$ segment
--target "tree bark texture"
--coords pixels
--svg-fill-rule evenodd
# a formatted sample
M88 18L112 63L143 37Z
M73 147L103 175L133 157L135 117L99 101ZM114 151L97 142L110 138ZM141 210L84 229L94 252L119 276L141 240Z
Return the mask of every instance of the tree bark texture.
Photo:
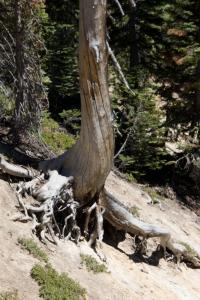
M15 36L15 54L16 74L16 80L17 78L16 85L16 96L15 115L15 119L18 123L19 122L21 117L21 112L22 106L25 100L24 97L24 63L23 42L23 29L22 22L21 9L22 11L21 5L21 1L19 0L15 0L15 31L16 29Z
M76 144L68 151L56 159L42 163L40 167L44 170L51 169L57 169L62 175L74 177L74 193L75 199L82 201L90 199L99 194L103 187L112 165L114 149L114 143L112 123L112 113L108 91L107 76L107 67L108 53L106 43L106 10L107 0L96 1L86 0L80 0L79 57L80 79L81 103L81 113L82 117L80 138Z
M138 66L140 62L138 44L137 31L136 27L137 17L137 10L136 6L132 6L130 10L130 19L129 23L130 29L130 71L134 71L135 68L138 67Z

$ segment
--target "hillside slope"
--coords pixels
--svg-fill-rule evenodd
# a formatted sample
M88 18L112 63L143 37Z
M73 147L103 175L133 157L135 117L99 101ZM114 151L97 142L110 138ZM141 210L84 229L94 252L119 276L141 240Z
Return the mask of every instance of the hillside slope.
M60 272L67 272L73 278L80 282L87 290L88 299L99 300L103 299L120 300L164 299L179 300L196 300L200 299L200 289L199 284L200 270L191 269L181 263L180 268L172 262L161 259L158 266L149 265L144 262L137 262L134 258L131 238L127 237L126 241L121 242L119 246L120 250L104 243L103 250L107 258L107 265L110 273L93 274L85 269L81 264L80 254L90 254L98 259L93 251L83 242L78 247L74 243L60 241L58 246L51 246L51 251L41 244L31 233L31 223L21 223L12 221L12 216L17 213L16 205L17 203L15 195L8 183L2 180L0 182L0 256L0 291L11 290L17 289L21 300L35 300L39 299L39 290L37 285L30 276L31 267L38 261L20 248L17 241L20 236L28 237L32 236L36 241L48 254L51 264ZM136 205L141 219L150 222L159 224L170 229L176 239L181 240L187 243L200 254L200 218L196 216L193 212L181 206L178 202L167 199L162 201L162 206L152 205L148 204L148 199L137 185L132 185L119 178L112 172L106 182L107 188L125 204L129 207ZM148 242L149 249L156 250L156 239Z

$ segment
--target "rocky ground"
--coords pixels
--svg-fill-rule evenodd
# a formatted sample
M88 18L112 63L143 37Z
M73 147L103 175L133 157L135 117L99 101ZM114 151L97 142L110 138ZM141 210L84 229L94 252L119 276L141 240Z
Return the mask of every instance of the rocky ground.
M17 241L19 237L34 238L39 245L47 252L51 263L59 272L67 272L73 278L80 282L80 284L86 288L88 299L131 300L147 299L196 300L200 299L200 270L187 267L183 262L179 267L172 261L167 261L162 258L157 266L153 261L152 264L139 260L134 256L133 243L132 239L127 235L127 239L119 244L119 249L114 248L110 243L104 241L103 250L107 258L107 266L110 273L93 274L92 272L88 272L81 264L80 253L89 254L96 257L96 254L83 243L77 246L72 242L64 242L60 241L58 246L50 246L51 250L42 244L31 234L31 223L25 223L13 222L12 217L18 212L16 207L17 201L15 195L8 182L1 180L0 187L0 291L13 290L18 290L20 300L35 300L39 299L39 290L37 285L30 276L31 267L38 261L20 248ZM188 209L180 205L177 200L163 199L159 202L155 204L150 204L148 198L138 185L130 184L123 180L113 173L111 173L106 182L107 188L115 195L126 205L130 207L136 206L136 210L139 217L143 220L161 225L170 229L176 239L180 241L184 241L200 254L200 218ZM148 242L148 248L150 252L155 251L158 242L154 239Z

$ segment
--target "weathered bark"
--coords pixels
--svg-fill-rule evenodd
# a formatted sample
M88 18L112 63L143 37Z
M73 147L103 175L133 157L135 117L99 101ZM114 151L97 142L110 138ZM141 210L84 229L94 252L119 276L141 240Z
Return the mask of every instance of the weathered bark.
M74 177L74 192L75 198L81 202L92 198L100 192L104 184L112 165L114 148L112 121L112 115L108 91L107 78L107 62L108 56L106 44L106 0L99 1L83 0L80 3L80 28L79 51L80 82L81 98L81 112L82 118L80 139L71 149L56 159L42 163L41 168L45 170L50 169L57 169L63 175Z
M15 36L15 54L16 74L16 93L15 114L15 119L17 123L19 123L21 118L21 112L25 99L24 90L25 92L24 81L24 74L25 70L24 65L23 41L23 31L22 20L21 11L22 9L20 0L15 0L15 29L16 27Z
M137 31L136 27L137 17L137 8L135 4L135 6L131 5L130 16L129 26L130 28L130 71L134 71L138 66L140 61L138 45Z
M80 203L74 199L72 183L73 183L73 177L61 176L56 170L48 172L48 180L43 174L35 178L28 182L21 182L17 188L17 193L19 204L25 215L16 216L14 220L28 221L32 219L33 223L32 230L38 234L43 242L46 243L50 236L55 244L57 244L56 234L61 238L67 239L71 239L78 243L83 233L90 246L94 245L97 253L105 261L105 257L98 248L101 244L104 232L103 223L104 219L108 221L114 228L135 237L143 237L140 247L142 252L145 245L146 239L155 237L160 238L160 244L164 250L164 254L168 249L177 259L177 263L182 260L187 262L193 267L200 268L200 256L183 242L179 242L173 239L171 234L168 230L157 225L146 223L134 217L124 205L109 192L103 189L98 198L90 207L80 209ZM3 165L7 164L10 166L4 170L7 171L14 170L14 176L22 176L23 171L26 178L26 169L4 162ZM25 204L23 200L27 193L37 199L40 203L39 207L38 202L33 205ZM85 224L83 224L83 215L85 218Z
M12 74L15 102L15 107L13 119L14 119L13 130L15 140L18 138L19 133L28 131L28 129L38 129L40 121L41 99L44 99L45 94L42 83L40 63L39 60L39 52L42 48L42 44L39 40L40 49L34 46L38 41L39 37L36 32L38 24L36 21L36 14L32 6L31 1L14 0L13 3L15 28L11 34L14 44L12 55L14 59ZM31 33L29 31L31 27Z
M196 254L192 255L188 251L187 247L173 241L168 230L138 220L116 199L108 192L103 189L104 183L112 165L114 144L113 140L112 117L107 85L107 60L106 35L106 0L97 1L81 0L80 5L80 77L82 116L81 132L79 141L67 152L57 158L41 163L41 168L47 172L48 178L43 174L29 182L19 183L17 192L19 203L26 217L19 218L24 221L31 218L34 223L33 228L40 236L42 240L46 242L46 234L50 235L55 243L57 242L55 233L59 234L60 238L70 238L78 242L80 237L83 232L90 245L96 245L103 240L103 217L118 230L126 231L135 236L141 236L145 239L156 237L160 237L160 243L164 249L168 249L179 259L184 258L196 267L200 267L200 257ZM0 165L5 171L12 172L16 176L27 175L27 170L21 167L16 167L1 160ZM33 205L24 204L23 199L27 193L41 202ZM79 207L86 204L91 205L90 207ZM82 216L85 216L85 225L82 221Z
M10 175L25 178L32 178L37 174L31 170L31 169L19 166L14 165L9 163L4 159L2 155L0 155L0 169L4 172Z
M198 82L198 86L196 91L196 95L195 108L194 106L195 111L196 121L199 122L200 120L200 88L199 84L200 86L199 80L200 82L200 59L198 59L196 71L196 77ZM198 28L197 41L200 42L200 19L198 23ZM198 16L200 12L200 5L199 0L196 5L196 10Z

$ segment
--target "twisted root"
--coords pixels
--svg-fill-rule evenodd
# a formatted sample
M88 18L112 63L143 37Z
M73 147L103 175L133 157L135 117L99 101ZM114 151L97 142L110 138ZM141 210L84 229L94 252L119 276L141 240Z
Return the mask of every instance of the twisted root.
M81 236L81 229L77 223L78 213L86 213L85 223L83 227L83 231L88 241L89 245L95 245L97 252L101 258L106 258L98 251L101 246L104 232L103 229L103 219L105 219L113 226L117 229L129 233L133 236L141 236L145 242L149 238L156 237L160 237L160 244L163 248L165 253L168 249L177 259L177 263L183 260L189 263L194 267L200 267L200 256L189 249L184 243L178 242L173 240L169 231L158 226L146 223L136 218L110 193L104 189L100 195L99 199L90 206L85 209L81 208L78 201L74 201L73 190L73 177L68 177L62 176L56 171L49 171L45 176L44 174L33 177L33 173L23 167L13 166L0 158L0 168L12 175L22 177L33 178L31 181L20 183L17 188L18 200L24 214L20 221L26 221L31 219L33 222L33 231L38 233L42 241L46 243L49 235L53 242L57 243L57 235L61 238L71 239L78 243ZM34 205L24 204L23 198L28 194L33 196L37 201Z

